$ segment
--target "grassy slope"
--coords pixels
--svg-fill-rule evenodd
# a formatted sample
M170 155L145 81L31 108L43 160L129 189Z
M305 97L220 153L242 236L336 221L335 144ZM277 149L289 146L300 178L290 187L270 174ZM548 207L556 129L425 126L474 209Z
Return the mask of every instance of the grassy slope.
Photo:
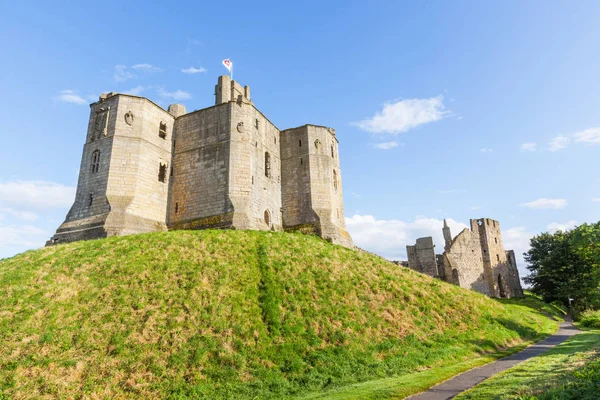
M541 355L505 371L483 382L472 389L456 397L457 400L478 399L560 399L583 398L597 399L600 388L600 331L579 334L558 346Z
M30 398L57 397L69 398L81 392L93 397L244 398L279 398L324 390L363 381L400 376L437 367L445 367L549 334L557 325L529 305L503 303L391 264L376 256L339 247L313 237L301 235L243 231L180 231L121 237L63 245L24 253L0 262L0 393L7 397Z

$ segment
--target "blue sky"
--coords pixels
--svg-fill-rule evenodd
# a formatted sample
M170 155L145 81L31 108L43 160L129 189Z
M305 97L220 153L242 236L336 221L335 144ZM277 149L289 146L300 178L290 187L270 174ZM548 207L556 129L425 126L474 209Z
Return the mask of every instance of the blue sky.
M472 218L489 217L500 220L506 247L525 252L529 237L538 232L600 220L600 171L597 165L600 148L600 3L595 1L566 2L527 1L480 2L475 1L303 2L172 2L161 4L107 1L80 5L12 2L3 7L5 18L0 28L0 88L0 115L3 127L0 168L0 258L42 245L62 221L72 202L89 115L88 104L105 91L129 92L145 96L166 107L173 102L184 103L189 111L211 106L217 76L226 73L220 60L232 58L235 80L251 86L253 101L280 129L311 123L336 127L339 140L348 227L358 245L393 259L405 259L405 246L420 236L433 235L441 248L441 219L450 218L454 234Z

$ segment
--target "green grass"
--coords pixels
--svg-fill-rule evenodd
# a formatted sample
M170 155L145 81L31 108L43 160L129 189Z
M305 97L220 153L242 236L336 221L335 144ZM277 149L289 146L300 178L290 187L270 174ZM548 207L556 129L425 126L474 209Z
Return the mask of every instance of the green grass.
M600 392L600 331L579 334L541 355L507 370L485 381L455 398L459 400L476 399L516 399L520 400L581 399L597 399Z
M544 313L556 311L532 297L519 301L497 301L397 266L371 254L347 249L306 235L248 231L173 231L66 244L29 252L0 261L0 398L88 398L254 399L279 399L328 392L361 384L381 389L382 381L418 378L429 385L462 369L493 358L500 352L546 336L556 330L557 324Z

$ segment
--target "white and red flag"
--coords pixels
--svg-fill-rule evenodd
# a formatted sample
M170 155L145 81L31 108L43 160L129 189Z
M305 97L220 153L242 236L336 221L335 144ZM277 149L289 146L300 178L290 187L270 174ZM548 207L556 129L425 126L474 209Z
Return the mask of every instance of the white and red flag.
M226 59L222 61L222 63L226 69L227 68L231 73L232 67L232 63L230 59Z

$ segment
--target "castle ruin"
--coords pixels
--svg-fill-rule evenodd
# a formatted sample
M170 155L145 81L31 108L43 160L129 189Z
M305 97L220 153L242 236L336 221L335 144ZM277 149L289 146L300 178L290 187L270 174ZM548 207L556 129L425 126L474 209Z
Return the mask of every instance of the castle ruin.
M415 270L457 285L464 288L471 289L491 297L505 298L518 297L524 297L516 264L516 258L513 250L504 250L499 222L488 218L470 220L471 229L466 228L453 239L447 223L444 219L443 233L445 245L443 254L436 255L433 239L429 237L417 239L416 244L407 246L408 267Z
M250 98L250 88L232 80L227 76L220 76L215 89L215 106L188 113L183 105L171 104L166 111L147 98L124 94L110 93L101 95L99 101L92 104L74 204L48 244L172 229L230 228L259 230L296 231L315 234L340 245L353 246L345 225L338 143L335 130L324 126L306 125L281 131L257 109Z

